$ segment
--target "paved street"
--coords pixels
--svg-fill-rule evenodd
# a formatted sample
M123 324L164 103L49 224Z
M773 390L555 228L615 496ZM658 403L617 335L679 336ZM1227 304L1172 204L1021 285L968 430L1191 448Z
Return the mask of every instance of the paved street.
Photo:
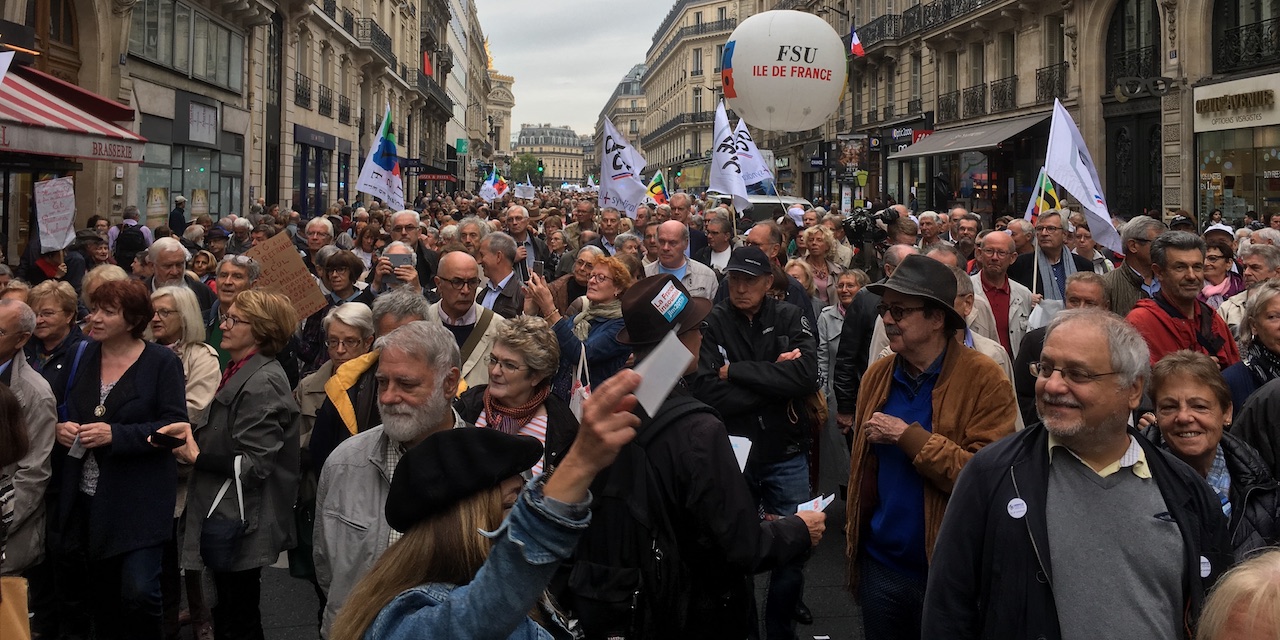
M798 627L799 637L803 640L826 637L832 640L860 640L862 636L858 611L844 586L845 573L844 540L841 530L844 519L843 500L838 499L828 507L828 532L807 566L806 601L815 616L814 625ZM263 575L263 621L268 640L313 640L318 636L315 621L316 599L308 584L290 577L285 569L267 568ZM839 491L837 486L845 481L841 471L833 471L831 464L823 466L822 488L824 495ZM767 576L757 577L757 584L762 595Z

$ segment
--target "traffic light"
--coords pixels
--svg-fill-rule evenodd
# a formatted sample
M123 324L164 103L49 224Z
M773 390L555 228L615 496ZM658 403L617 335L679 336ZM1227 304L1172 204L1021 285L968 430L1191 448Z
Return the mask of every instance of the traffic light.
M681 177L681 173L683 173L679 170L677 170L675 175L676 175L677 178Z
M537 170L540 174L544 172L544 164L542 160L538 160L538 165Z

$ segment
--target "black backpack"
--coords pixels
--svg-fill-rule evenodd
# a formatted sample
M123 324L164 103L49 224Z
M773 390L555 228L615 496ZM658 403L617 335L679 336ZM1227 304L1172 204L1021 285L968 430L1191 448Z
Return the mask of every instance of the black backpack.
M656 417L643 421L636 439L622 450L614 463L592 483L592 523L580 539L570 563L567 587L563 603L572 611L587 639L661 638L678 636L688 620L690 569L680 556L672 520L678 513L676 505L663 488L650 464L646 448L661 432L692 413L715 413L713 409L689 395L669 398Z
M148 248L147 243L140 224L130 225L122 224L117 227L118 231L115 243L115 247L113 256L117 264L127 271L131 272L132 263L139 252Z

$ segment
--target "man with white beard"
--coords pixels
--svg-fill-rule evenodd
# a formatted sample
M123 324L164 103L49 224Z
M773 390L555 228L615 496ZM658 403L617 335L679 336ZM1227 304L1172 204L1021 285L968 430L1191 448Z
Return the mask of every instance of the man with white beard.
M153 292L161 287L170 286L186 287L195 294L205 318L209 320L209 311L217 298L211 289L197 278L187 273L186 266L191 258L190 252L184 247L180 241L172 237L157 238L148 250L148 255L155 272L147 283L149 290Z
M377 364L378 406L383 424L345 439L325 461L318 485L313 555L317 580L326 597L320 635L327 638L337 613L356 584L400 534L389 527L384 517L384 507L394 473L402 454L438 430L469 427L452 408L451 400L456 396L460 378L460 353L452 334L439 324L416 320L385 335L374 346L382 351Z

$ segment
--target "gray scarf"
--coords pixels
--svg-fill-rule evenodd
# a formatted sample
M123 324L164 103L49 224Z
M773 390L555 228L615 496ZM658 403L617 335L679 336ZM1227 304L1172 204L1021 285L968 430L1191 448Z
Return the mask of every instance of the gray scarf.
M1061 290L1056 281L1054 271L1045 254L1037 248L1035 253L1037 262L1042 295L1047 299L1063 301L1062 289L1065 289L1065 280L1078 271L1071 255L1064 246L1061 253L1060 258L1064 268L1064 278Z

